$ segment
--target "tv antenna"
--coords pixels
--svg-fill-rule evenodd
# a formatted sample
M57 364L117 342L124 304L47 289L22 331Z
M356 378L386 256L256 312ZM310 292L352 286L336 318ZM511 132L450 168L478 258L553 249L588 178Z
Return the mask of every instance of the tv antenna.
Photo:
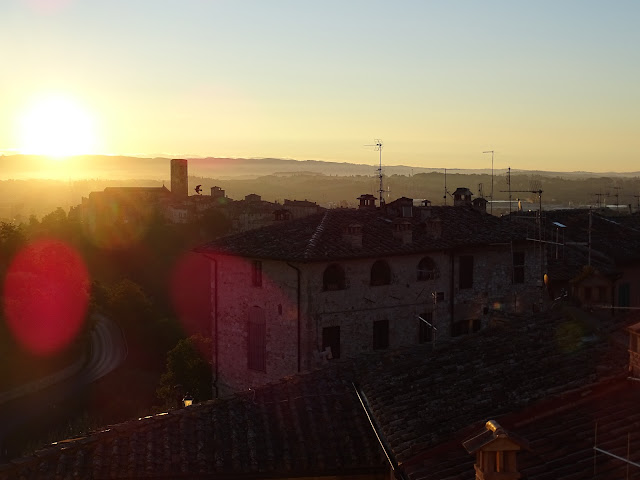
M375 147L375 151L379 151L379 168L377 169L379 180L379 198L380 206L382 206L383 202L384 189L383 186L383 178L381 156L383 144L381 139L374 139L375 143L364 146Z
M492 213L492 206L494 198L493 184L494 174L494 150L489 150L491 151L483 151L482 153L484 154L491 153L491 160L492 164L491 171L491 191L490 196L491 200L490 209L490 213Z
M443 194L444 203L445 207L447 204L447 195L449 195L451 196L450 192L447 189L447 170L445 167L444 172L444 196Z

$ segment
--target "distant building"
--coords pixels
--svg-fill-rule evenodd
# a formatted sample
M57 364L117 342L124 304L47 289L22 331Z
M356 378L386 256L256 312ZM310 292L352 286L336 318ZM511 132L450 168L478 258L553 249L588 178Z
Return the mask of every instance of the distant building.
M186 159L171 159L171 192L175 199L186 199L188 196L188 163Z

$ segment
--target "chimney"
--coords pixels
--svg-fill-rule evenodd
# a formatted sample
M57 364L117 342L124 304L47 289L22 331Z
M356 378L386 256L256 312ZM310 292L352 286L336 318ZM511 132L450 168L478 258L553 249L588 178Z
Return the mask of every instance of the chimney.
M471 200L472 192L468 188L464 187L460 187L453 193L454 201L454 206L458 207L459 206L471 206Z
M355 248L362 248L362 225L357 223L353 223L344 228L342 234L343 240L350 245Z
M411 244L413 241L413 237L412 226L411 222L403 218L397 218L393 220L393 237L400 240L401 244L404 245Z
M480 212L485 213L486 213L486 206L488 202L486 199L482 197L478 197L472 201L472 205L474 209Z
M375 203L376 199L373 195L369 194L364 194L359 197L358 196L359 204L359 209L375 209L376 207Z
M523 449L529 449L528 442L505 430L494 420L488 420L483 431L463 442L464 448L471 454L476 454L476 462L474 466L477 480L515 480L522 477L517 468L516 453Z

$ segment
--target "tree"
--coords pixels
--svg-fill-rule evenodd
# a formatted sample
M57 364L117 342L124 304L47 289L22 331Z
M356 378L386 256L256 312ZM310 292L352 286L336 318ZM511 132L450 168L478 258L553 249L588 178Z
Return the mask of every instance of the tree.
M3 266L6 266L11 259L26 242L26 237L21 227L10 223L1 222L0 225L0 256Z
M176 406L176 386L181 385L185 392L190 393L196 401L203 401L211 398L212 389L211 385L212 377L212 343L211 338L198 334L188 338L180 340L174 348L167 353L166 371L162 374L157 392L159 398L167 407Z

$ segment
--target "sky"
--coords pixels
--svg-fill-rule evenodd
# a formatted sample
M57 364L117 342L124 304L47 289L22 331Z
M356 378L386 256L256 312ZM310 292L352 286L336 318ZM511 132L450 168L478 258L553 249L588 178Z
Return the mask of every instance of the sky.
M1 0L0 5L0 151L59 155L85 153L179 156L266 157L377 164L380 156L371 145L383 141L382 164L443 168L490 168L493 149L495 167L560 171L639 171L640 151L640 2L633 0L494 1L432 0L172 0Z

